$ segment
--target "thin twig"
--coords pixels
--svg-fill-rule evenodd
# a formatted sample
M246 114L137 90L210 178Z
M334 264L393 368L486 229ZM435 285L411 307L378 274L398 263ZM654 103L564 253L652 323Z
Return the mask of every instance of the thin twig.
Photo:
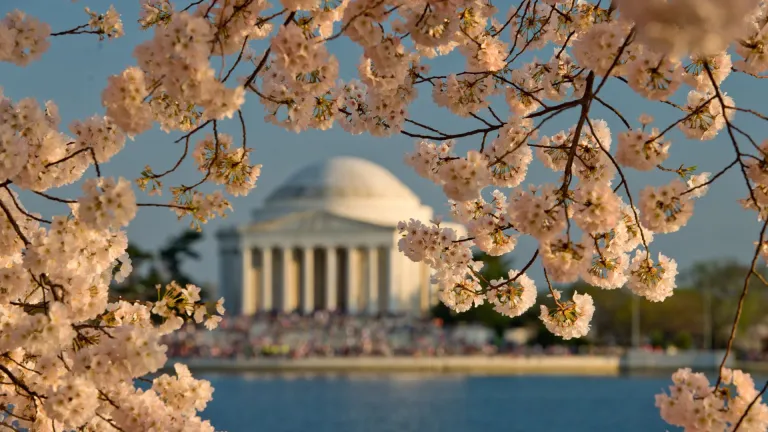
M627 129L631 129L631 125L629 123L619 111L611 105L610 105L597 96L595 94L594 98L602 105L612 111L615 115L619 117L619 118L626 127Z
M742 291L740 295L730 334L726 346L726 351L720 364L719 369L718 378L715 385L715 391L717 391L722 381L723 370L732 348L741 316L745 299L748 294L751 276L756 273L756 267L763 244L766 231L768 227L768 218L763 222L759 236L759 240L752 258L750 269L745 278Z
M8 186L5 186L5 190L6 189L14 204L18 211L22 213L29 218L43 223L47 223L49 224L53 222L36 216L23 209L11 190Z
M700 188L707 186L711 184L731 168L739 162L738 156L735 160L716 174L709 180L699 185L693 187L681 193L680 196L682 196L692 192Z
M749 404L746 408L744 412L735 425L732 432L737 432L742 423L744 422L749 412L754 405L761 399L763 395L768 389L768 380L766 382L761 390Z
M1 199L0 201L0 209L2 209L17 235L22 240L25 245L29 245L30 243L28 239L24 234L16 221L13 217L11 213Z
M54 201L67 204L75 203L77 202L76 200L72 200L64 199L52 196L43 192L33 190L32 192L38 195L48 199Z

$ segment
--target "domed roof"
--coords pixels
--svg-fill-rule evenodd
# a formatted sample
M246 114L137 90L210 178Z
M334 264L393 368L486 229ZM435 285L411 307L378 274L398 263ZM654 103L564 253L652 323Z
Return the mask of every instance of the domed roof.
M373 200L398 201L405 205L420 205L420 200L411 190L389 171L382 166L361 158L344 156L330 159L311 164L299 170L266 198L266 205L282 204L317 201L362 200L368 201Z
M267 197L263 206L253 212L253 222L271 220L293 213L320 211L351 219L380 225L395 226L399 221L414 218L429 220L433 214L433 209L422 204L420 200L411 190L389 171L381 166L361 158L344 156L334 158L311 164L297 171Z

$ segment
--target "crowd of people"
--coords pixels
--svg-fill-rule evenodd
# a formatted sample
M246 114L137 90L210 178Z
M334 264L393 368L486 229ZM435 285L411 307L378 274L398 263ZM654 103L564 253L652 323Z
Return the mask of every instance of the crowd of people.
M165 342L169 346L168 356L176 358L230 358L285 357L292 358L342 356L438 356L461 355L522 355L615 354L617 349L605 348L583 348L578 350L571 347L557 346L544 347L527 345L519 338L499 338L492 330L479 326L463 326L445 327L439 319L419 319L407 317L355 317L319 312L309 316L295 314L224 318L217 330L208 331L190 326L168 336Z

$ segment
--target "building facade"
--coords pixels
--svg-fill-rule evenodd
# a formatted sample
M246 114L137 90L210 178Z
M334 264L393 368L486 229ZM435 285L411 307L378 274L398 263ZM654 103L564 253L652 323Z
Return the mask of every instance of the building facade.
M422 263L414 263L398 251L397 222L413 218L428 222L433 216L433 209L422 204L415 194L386 169L367 160L350 157L339 157L310 165L300 170L268 196L263 206L255 210L249 224L219 231L218 235L220 254L220 291L227 298L228 309L239 314L250 315L267 311L297 311L308 313L317 310L329 310L355 314L404 313L415 314L424 313L435 303L437 287L430 284L430 268Z

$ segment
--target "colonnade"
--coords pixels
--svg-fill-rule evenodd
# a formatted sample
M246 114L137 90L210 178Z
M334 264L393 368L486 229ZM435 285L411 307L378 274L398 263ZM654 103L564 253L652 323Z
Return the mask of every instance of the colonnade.
M242 291L241 308L243 314L248 315L264 311L298 311L310 313L315 310L329 310L355 314L363 313L372 314L388 312L398 308L398 283L403 280L400 276L404 266L401 255L395 246L368 245L360 246L289 246L258 246L241 248L242 262ZM428 273L425 267L419 276L422 291L417 302L430 302Z

